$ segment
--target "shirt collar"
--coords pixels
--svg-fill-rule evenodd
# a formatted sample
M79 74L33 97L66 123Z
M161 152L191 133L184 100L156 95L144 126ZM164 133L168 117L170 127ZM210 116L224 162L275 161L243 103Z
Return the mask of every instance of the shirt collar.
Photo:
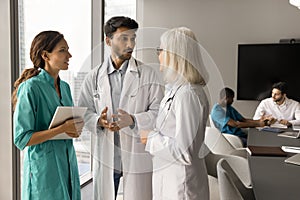
M281 107L285 107L289 105L290 100L289 100L286 96L284 101L281 105L275 104L277 103L273 101L273 103L277 106Z
M41 68L41 72L39 74L42 78L43 76L43 79L50 83L50 84L54 86L54 79L46 70L42 69ZM60 78L58 75L58 83L60 83Z
M110 58L108 63L108 67L107 74L109 75L113 73L115 71L122 71L120 72L124 75L128 67L128 60L125 60L121 66L118 70L113 66L112 59Z

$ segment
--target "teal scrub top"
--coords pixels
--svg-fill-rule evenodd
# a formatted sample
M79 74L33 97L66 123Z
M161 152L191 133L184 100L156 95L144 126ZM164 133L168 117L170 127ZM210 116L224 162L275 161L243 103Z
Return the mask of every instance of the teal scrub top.
M57 106L72 106L73 103L69 86L67 83L59 79L59 85L61 93L60 99L54 87L54 78L49 75L43 68L38 75L31 78L20 84L17 94L17 102L14 114L14 143L20 150L24 150L23 176L22 191L22 200L36 200L40 199L47 200L77 200L81 198L79 176L76 156L72 140L49 140L37 145L26 146L32 135L36 132L48 129L50 123Z
M230 105L227 105L226 109L223 109L219 104L215 104L212 109L211 113L211 117L215 125L220 131L220 132L225 133L231 134L239 136L245 136L245 134L242 130L241 128L234 127L230 126L227 124L230 119L232 119L236 121L241 121L243 118L243 116L234 108Z

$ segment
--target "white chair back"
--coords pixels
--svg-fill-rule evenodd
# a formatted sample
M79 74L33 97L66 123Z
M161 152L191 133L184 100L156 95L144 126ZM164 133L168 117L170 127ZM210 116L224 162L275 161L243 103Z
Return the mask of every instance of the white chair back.
M240 200L244 199L249 200L255 199L252 187L251 182L249 167L247 159L240 157L234 156L230 156L232 157L224 158L220 159L217 165L218 181L219 185L220 197L221 200L227 200L231 199Z
M206 145L212 153L216 154L227 155L236 155L241 156L246 158L247 157L247 153L245 149L238 149L233 146L224 136L218 129L210 127L206 127L205 135L205 139L204 141Z
M243 148L243 144L242 141L238 136L230 134L222 133L223 135L234 148Z
M210 114L209 113L209 117L210 127L215 128L216 128L215 124L214 123Z
M207 146L213 153L218 154L229 154L235 149L225 138L220 132L218 129L211 127L206 127L205 135L205 139L204 141Z
M222 133L228 141L230 143L231 143L232 146L236 148L243 148L243 144L241 140L238 136L230 134ZM215 124L214 123L210 114L209 113L209 117L210 127L215 128L216 128Z

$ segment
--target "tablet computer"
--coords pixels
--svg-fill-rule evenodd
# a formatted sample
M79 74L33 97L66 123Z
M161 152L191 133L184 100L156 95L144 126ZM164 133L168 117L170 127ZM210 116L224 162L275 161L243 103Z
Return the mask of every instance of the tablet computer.
M62 124L67 120L69 119L76 118L80 117L83 118L85 113L87 109L87 107L80 107L62 106L58 106L54 114L48 129L53 128ZM64 139L74 139L65 133L61 133L52 138L51 139L51 140Z

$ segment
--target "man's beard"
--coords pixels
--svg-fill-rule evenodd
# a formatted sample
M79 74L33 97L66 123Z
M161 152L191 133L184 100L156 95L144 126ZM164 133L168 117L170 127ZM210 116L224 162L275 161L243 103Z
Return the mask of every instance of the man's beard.
M274 102L277 103L283 100L284 99L283 95L281 98L277 99L273 99Z
M122 60L130 60L130 59L132 55L133 49L127 49L122 52L119 52L119 50L121 49L117 48L113 50L116 52L114 53L118 56L116 57Z

